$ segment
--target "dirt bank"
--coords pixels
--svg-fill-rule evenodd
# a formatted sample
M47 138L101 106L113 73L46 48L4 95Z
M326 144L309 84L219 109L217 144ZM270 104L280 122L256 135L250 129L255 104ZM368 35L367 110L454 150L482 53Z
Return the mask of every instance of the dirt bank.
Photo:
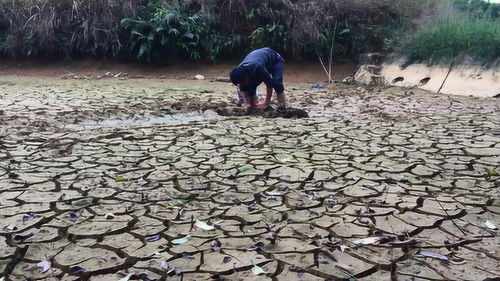
M58 62L56 63L36 61L0 61L0 75L41 76L45 76L58 77L65 74L86 75L101 75L107 72L117 73L124 72L128 73L130 77L153 78L170 78L174 79L185 78L199 74L209 77L227 77L229 72L238 62L217 64L209 63L191 63L163 65L145 64L102 61L88 60L79 60L65 63ZM291 62L286 65L285 81L289 83L316 83L325 81L327 78L319 62L302 62L304 63ZM333 79L340 80L348 76L353 76L356 69L356 65L352 64L340 64L334 65Z
M436 92L442 87L440 93L446 94L481 97L492 97L500 94L500 73L498 68L487 69L477 66L458 65L450 69L450 66L428 66L424 64L413 64L402 70L399 66L399 62L393 63L383 63L381 74L387 82L398 86L409 87L418 87L429 91ZM405 79L397 82L393 80L400 77ZM426 78L430 78L426 84Z

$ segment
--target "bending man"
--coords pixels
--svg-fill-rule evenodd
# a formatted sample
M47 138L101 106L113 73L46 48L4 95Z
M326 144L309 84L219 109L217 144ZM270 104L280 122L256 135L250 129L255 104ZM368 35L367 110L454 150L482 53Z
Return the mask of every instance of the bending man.
M266 98L263 104L258 105L258 107L264 109L268 107L271 100L273 89L277 92L278 109L284 109L286 100L285 96L283 83L284 65L284 59L276 52L269 48L263 48L255 50L248 54L238 67L234 68L230 74L230 78L233 84L239 87L239 94L243 99L244 105L248 110L258 103L258 99L256 89L263 81L267 87Z

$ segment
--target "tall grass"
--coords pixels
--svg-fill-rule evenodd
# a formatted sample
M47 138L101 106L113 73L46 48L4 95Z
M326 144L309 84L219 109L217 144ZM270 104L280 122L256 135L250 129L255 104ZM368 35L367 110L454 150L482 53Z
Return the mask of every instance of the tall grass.
M475 9L468 10L463 8L459 9L454 5L450 5L445 10L437 21L423 25L416 33L410 36L403 47L403 51L416 61L426 61L430 63L443 63L458 62L468 57L481 61L485 63L491 62L500 57L500 19L491 16L491 9L481 9L482 13Z

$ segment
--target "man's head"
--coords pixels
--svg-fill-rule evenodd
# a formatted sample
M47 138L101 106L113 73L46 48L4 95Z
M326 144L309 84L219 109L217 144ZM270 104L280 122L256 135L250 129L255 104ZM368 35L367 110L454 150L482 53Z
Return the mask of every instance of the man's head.
M232 70L230 74L230 78L231 82L235 85L239 85L248 83L248 76L244 68L240 66L238 66Z

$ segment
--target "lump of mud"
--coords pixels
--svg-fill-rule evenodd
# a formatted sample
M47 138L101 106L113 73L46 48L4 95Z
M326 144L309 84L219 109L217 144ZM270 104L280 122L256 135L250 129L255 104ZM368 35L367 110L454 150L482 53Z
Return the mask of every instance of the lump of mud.
M217 114L221 116L260 116L266 118L285 118L289 119L296 118L305 118L309 117L307 112L305 110L297 108L287 108L283 110L280 110L270 107L266 109L262 109L254 108L253 110L247 111L245 109L236 107L224 107L216 110Z

